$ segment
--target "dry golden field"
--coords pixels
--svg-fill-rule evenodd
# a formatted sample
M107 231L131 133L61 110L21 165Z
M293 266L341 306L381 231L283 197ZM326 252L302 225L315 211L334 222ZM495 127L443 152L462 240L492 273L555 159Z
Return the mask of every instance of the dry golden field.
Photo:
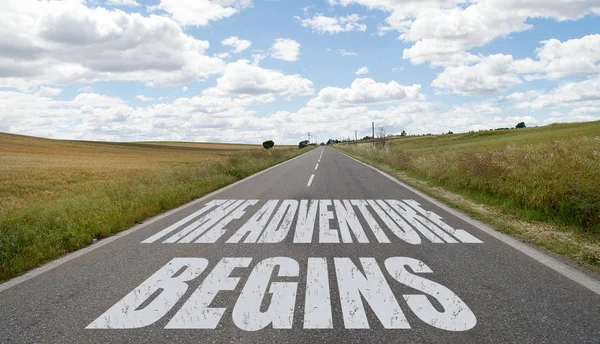
M200 161L211 160L216 161L224 158L236 151L264 149L258 145L178 143L108 143L77 141L63 141L0 133L0 208L0 212L4 213L33 203L45 202L96 189L102 186L135 178L143 178L159 172L198 165Z
M267 151L258 145L183 143L112 143L52 140L0 133L0 280L12 277L51 259L89 244L93 238L102 238L128 228L137 222L192 200L263 169L302 153L298 148L278 148Z

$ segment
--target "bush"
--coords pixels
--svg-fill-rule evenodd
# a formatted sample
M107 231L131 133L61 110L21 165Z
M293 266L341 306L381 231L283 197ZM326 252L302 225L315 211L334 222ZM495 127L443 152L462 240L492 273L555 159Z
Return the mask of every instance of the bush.
M304 141L299 142L299 149L300 149L304 148L308 146L309 142L308 140L304 140Z
M274 141L270 140L266 141L265 140L262 144L264 148L268 150L269 149L271 149L274 145Z
M248 174L247 172L242 169L236 168L233 168L229 169L224 172L226 175L234 177L238 179L242 179L246 177Z
M516 126L517 130L519 128L526 128L526 126L524 122L521 122L517 124Z

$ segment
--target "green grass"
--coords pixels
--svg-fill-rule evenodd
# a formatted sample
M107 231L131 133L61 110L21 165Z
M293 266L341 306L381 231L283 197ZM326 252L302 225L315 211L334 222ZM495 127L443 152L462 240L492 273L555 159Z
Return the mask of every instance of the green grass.
M16 135L0 134L0 280L11 278L43 263L90 244L92 239L110 236L148 218L193 200L213 191L306 151L290 148L273 149L269 151L241 145L219 146L199 144L189 145L177 145L110 143L49 140Z
M425 188L440 188L458 194L464 199L486 206L498 214L536 224L543 224L573 234L572 239L597 245L600 237L600 122L557 124L543 127L514 130L484 131L450 135L402 138L388 142L387 148L379 150L373 149L367 144L339 146L340 149L367 162L392 172L400 171L409 179L427 181ZM587 265L600 266L600 255L579 259L580 251L566 247L558 242L553 244L537 242L538 244L573 258ZM505 226L505 231L518 235L522 230Z

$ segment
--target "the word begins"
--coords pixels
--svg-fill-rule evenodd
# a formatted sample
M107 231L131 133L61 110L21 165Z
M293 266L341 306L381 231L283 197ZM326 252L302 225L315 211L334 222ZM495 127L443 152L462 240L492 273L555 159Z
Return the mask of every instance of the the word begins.
M364 303L365 301L385 329L411 329L403 310L408 308L421 321L436 328L449 331L465 331L474 327L477 321L474 314L461 298L445 286L420 276L434 272L420 260L406 257L392 257L384 260L385 271L395 282L412 289L401 297L396 297L387 281L383 271L375 258L358 258L360 268L349 258L333 257L335 276L331 276L327 258L317 257L307 258L306 273L301 274L298 262L292 258L282 257L267 258L254 264L253 258L225 258L221 259L171 318L165 329L215 329L222 319L227 308L231 307L231 320L238 328L248 331L255 331L267 328L280 329L293 329L299 283L305 283L302 329L334 329L333 310L341 312L344 329L370 329ZM121 329L145 327L155 323L167 314L185 295L190 283L201 275L209 264L209 260L202 258L174 258L89 325L87 329ZM229 293L236 301L227 307L210 306L220 292ZM248 268L254 265L242 288L233 294L241 278L231 276L233 270ZM336 279L339 298L333 308L330 293L330 279ZM399 300L403 300L404 307L400 306Z

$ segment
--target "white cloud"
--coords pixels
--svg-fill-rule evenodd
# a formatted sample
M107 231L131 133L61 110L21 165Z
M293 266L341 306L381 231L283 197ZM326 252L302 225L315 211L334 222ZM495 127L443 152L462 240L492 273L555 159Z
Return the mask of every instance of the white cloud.
M321 13L319 13L310 18L305 18L295 17L295 19L300 20L301 25L304 27L311 27L316 32L320 34L334 34L343 32L358 31L365 32L368 26L359 22L364 19L364 18L357 14L353 14L345 16L335 17L329 17L325 16Z
M127 6L136 7L141 5L135 0L107 0L107 3L111 5L118 6Z
M228 38L227 38L220 43L225 46L229 46L233 47L233 52L238 53L239 53L245 50L251 46L251 41L239 39L240 38L236 36L232 36Z
M439 89L450 90L456 94L469 95L486 94L504 91L514 86L522 83L521 76L526 80L545 79L558 79L569 75L582 74L600 74L600 34L584 36L578 39L572 39L564 42L554 39L539 42L543 45L535 50L539 59L535 60L530 58L514 60L512 56L499 54L479 57L476 64L472 65L450 66L437 76L431 85Z
M369 73L369 71L368 67L364 66L360 68L355 72L355 75L364 75Z
M296 41L292 39L278 38L274 42L271 49L271 57L282 60L291 62L299 60L298 59L300 44Z
M222 76L218 79L215 87L207 88L198 96L187 98L182 97L167 103L168 98L159 98L160 103L146 106L130 106L121 99L94 93L90 88L83 89L71 100L58 100L26 92L0 90L0 103L3 109L0 113L0 131L58 138L121 141L157 140L234 141L257 142L267 132L277 132L277 126L268 120L254 117L255 112L245 108L253 105L269 103L281 98L312 95L314 91L311 81L296 75L286 75L278 71L261 68L244 59L227 65ZM144 102L155 102L151 97L140 95L135 99Z
M93 89L90 85L82 87L77 90L78 93L93 93Z
M108 1L69 0L65 1L3 0L0 6L0 131L61 138L129 141L148 140L238 141L258 143L271 138L278 143L298 143L309 128L321 138L343 136L345 127L353 137L354 130L370 131L371 120L391 133L405 129L411 133L461 131L513 126L522 120L529 124L600 119L599 35L590 35L562 42L555 39L544 40L530 59L516 59L509 55L474 56L470 49L530 28L529 18L545 17L557 20L570 20L597 11L598 0L565 1L561 0L329 0L340 5L361 4L387 13L388 17L379 29L381 35L395 30L408 47L402 56L412 62L446 67L431 84L439 91L475 95L503 91L526 80L543 79L555 80L571 75L585 76L586 80L566 83L545 92L524 90L481 102L447 106L425 100L418 85L406 86L394 81L378 82L369 78L357 78L349 87L324 87L315 96L313 82L297 74L288 74L258 66L266 54L287 61L298 61L299 45L297 41L282 38L275 41L270 51L252 50L252 58L227 64L222 59L230 58L231 52L205 54L210 43L202 37L211 33L205 30L183 31L182 26L204 26L233 15L252 5L252 1L220 0L179 1L163 0L149 11L156 11L151 15L104 9L100 6ZM119 98L98 94L89 86L80 88L71 100L67 100L69 92L61 93L63 84L135 79L149 86L178 85L184 93L190 83L213 76L215 85L179 98L138 96L129 103ZM323 34L366 30L365 20L359 16L309 15L305 13L299 23ZM262 106L258 117L254 105L270 103L277 109L287 98L312 96L298 111L281 111L271 114ZM226 39L233 52L247 51L251 43L233 36ZM353 51L330 49L331 55L358 56ZM528 116L533 111L550 115ZM120 0L122 6L134 1Z
M353 81L350 88L326 87L319 92L316 98L312 99L308 102L308 106L315 107L342 106L352 106L399 101L407 99L414 100L425 98L419 93L421 85L404 86L392 81L387 84L383 83L378 83L374 80L369 78L358 78Z
M454 132L512 126L521 121L536 125L536 119L529 116L502 116L502 109L487 102L462 104L447 110L440 110L437 104L427 102L418 97L407 97L397 104L393 100L387 108L373 110L363 101L354 102L349 107L339 106L335 103L321 107L306 106L294 112L282 111L257 117L255 112L244 108L250 105L269 101L269 94L253 95L219 95L214 89L192 98L179 98L172 102L132 107L119 98L90 93L80 94L72 100L60 101L23 92L9 91L0 91L0 104L6 104L6 111L0 112L0 131L58 138L116 141L168 140L261 143L267 134L279 144L294 144L303 139L307 127L321 139L354 136L354 130L362 131L363 136L370 132L371 120L391 133L398 133L403 129L415 134L430 133ZM594 109L578 108L579 118L590 115ZM402 98L394 96L386 98ZM353 97L345 95L349 99Z
M344 49L340 49L336 52L342 56L358 56L358 53L355 52L347 51Z
M528 80L541 79L557 79L574 74L595 74L600 73L600 66L598 63L600 60L600 34L588 35L578 39L573 39L563 42L556 39L552 39L540 42L543 46L536 49L538 61L529 58L515 61L515 67L522 73L528 74L524 77Z
M468 66L448 67L433 80L431 84L433 87L444 90L450 90L456 94L469 95L488 94L503 91L522 82L516 74L516 71L513 65L513 56L498 54L485 57L480 62L473 66Z
M262 60L266 57L262 52L263 51L259 51L257 52L252 54L253 59L252 64L258 66Z
M187 92L188 88L189 87L186 86L182 87L182 92Z
M118 97L103 95L95 93L78 93L70 104L79 105L77 106L89 105L95 107L108 107L123 106L127 104L125 101Z
M220 59L205 56L204 51L209 47L209 43L185 34L177 23L166 17L155 16L145 17L136 13L129 14L119 10L109 10L99 7L90 9L77 1L57 1L41 2L34 0L4 0L0 4L0 86L22 88L33 85L116 80L132 80L141 81L151 86L173 85L191 82L222 71L224 64Z
M516 92L504 97L500 97L501 102L502 101L515 102L520 102L524 101L529 100L538 96L539 96L539 92L538 92L534 90L529 90L531 91L523 92Z
M0 114L0 131L18 133L46 137L53 137L76 138L77 134L83 139L87 136L95 140L95 135L86 131L85 127L88 126L88 121L93 122L99 127L103 126L105 123L118 120L116 113L123 105L112 100L111 105L112 109L109 114L106 107L101 106L107 104L108 99L101 99L83 96L71 101L59 101L46 97L14 91L0 91L0 103L6 106ZM94 105L98 105L98 114L94 113ZM80 111L86 104L85 112Z
M221 53L217 53L213 54L213 58L214 57L221 59L226 59L231 57L231 54L227 52L223 52Z
M600 3L596 0L532 0L528 1L518 0L410 0L403 1L390 0L329 0L329 4L346 6L354 4L359 4L371 9L382 10L390 14L386 21L387 25L380 27L380 35L392 30L400 32L400 38L406 42L414 42L413 46L404 50L403 57L415 64L429 62L436 66L453 66L475 62L473 56L467 53L469 49L486 44L500 37L506 37L512 33L528 30L533 26L526 21L530 18L550 18L560 21L577 19L591 13L600 14Z
M176 21L180 24L186 26L204 26L208 25L210 21L214 21L229 17L239 12L244 9L252 6L252 0L161 0L159 4L150 8L152 10L162 10L166 12Z
M410 28L401 34L401 39L410 42L416 42L413 46L404 50L403 57L410 60L414 64L419 64L428 61L435 65L454 65L472 61L473 57L464 51L490 42L496 38L506 36L513 32L518 32L530 29L530 25L525 23L526 18L520 17L514 13L488 6L486 1L463 8L457 7L450 9L435 9L427 11L418 17L410 24Z
M149 102L154 100L154 98L148 97L143 95L139 95L135 97L138 100L145 102Z
M600 109L600 76L595 76L584 81L564 83L553 89L545 93L541 93L536 97L532 97L515 105L516 108L523 109L538 110L552 108L576 108L593 106Z
M348 107L315 107L307 106L295 112L281 111L265 118L277 127L277 134L287 137L297 137L299 142L305 132L304 128L310 127L312 133L321 138L349 138L354 139L354 129L362 137L371 133L371 121L375 122L376 127L384 127L386 132L399 134L403 129L412 134L438 133L444 133L450 130L455 132L513 126L520 121L525 121L529 124L535 124L539 122L530 116L506 116L502 115L502 109L488 103L469 103L456 106L446 110L440 110L436 104L423 101L407 99L398 104L379 110L375 110L363 105Z
M63 90L60 88L55 88L43 86L38 89L38 90L35 94L36 96L43 97L52 97L57 96L61 94Z
M564 83L546 92L536 91L531 91L526 96L520 97L516 96L514 106L516 109L528 111L542 111L549 112L550 116L546 117L542 122L546 124L561 122L578 122L600 120L600 76L596 75L585 80L576 82L570 82Z
M307 96L313 94L314 91L312 82L298 75L286 75L278 71L266 69L260 67L256 65L251 64L246 60L241 60L228 64L223 75L218 80L215 89L208 89L216 94L241 95L251 96L264 95L280 95L285 97L298 96Z

